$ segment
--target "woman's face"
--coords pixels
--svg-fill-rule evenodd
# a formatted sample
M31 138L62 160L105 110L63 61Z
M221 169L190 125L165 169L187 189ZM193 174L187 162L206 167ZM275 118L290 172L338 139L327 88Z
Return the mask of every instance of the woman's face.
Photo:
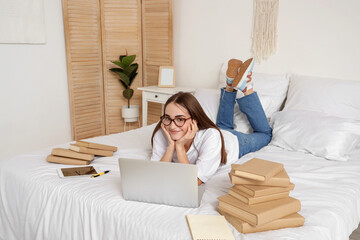
M164 115L165 117L169 117L171 119L178 119L177 123L182 121L181 119L186 122L184 124L182 127L178 127L173 120L170 125L164 127L169 133L171 138L175 141L181 139L186 133L189 126L191 122L190 115L187 110L183 107L175 103L171 102L166 106Z

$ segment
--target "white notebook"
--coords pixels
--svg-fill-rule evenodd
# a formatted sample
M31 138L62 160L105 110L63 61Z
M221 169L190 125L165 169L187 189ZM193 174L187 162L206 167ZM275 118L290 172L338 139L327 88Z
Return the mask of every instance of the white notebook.
M187 223L188 223L193 240L217 240L219 239L224 240L235 240L230 228L224 216L218 215L186 215Z

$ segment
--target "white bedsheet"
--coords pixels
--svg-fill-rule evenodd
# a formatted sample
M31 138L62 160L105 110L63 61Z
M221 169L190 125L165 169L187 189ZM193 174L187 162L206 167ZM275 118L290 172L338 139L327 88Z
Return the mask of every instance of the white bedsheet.
M60 179L54 170L65 165L47 163L45 158L51 152L51 148L0 161L0 240L22 239L127 239L181 240L192 239L184 216L188 214L217 214L217 197L226 194L231 185L228 176L229 167L222 167L211 180L205 184L205 190L200 207L195 209L128 201L122 198L117 157L140 158L145 159L149 158L151 151L150 138L154 125L123 133L89 139L91 141L118 146L119 150L111 157L98 158L91 164L103 170L110 169L110 173L94 179L87 177ZM249 154L240 159L239 163L255 157L283 163L295 187L290 195L301 200L302 208L300 212L306 219L303 227L277 230L251 234L240 234L231 226L236 239L255 240L285 239L343 240L348 239L353 230L358 227L360 212L360 161L340 162L326 160L309 154L285 151L277 147L269 146L257 152ZM68 144L55 147L68 147Z

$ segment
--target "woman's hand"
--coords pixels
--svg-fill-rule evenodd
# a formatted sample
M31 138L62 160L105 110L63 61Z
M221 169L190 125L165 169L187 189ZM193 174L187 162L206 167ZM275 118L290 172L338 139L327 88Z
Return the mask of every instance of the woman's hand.
M196 120L192 120L189 126L188 127L186 134L183 137L176 141L176 148L185 149L185 146L190 146L198 130L198 128Z
M164 155L163 156L160 161L169 162L171 162L173 158L175 151L175 142L171 139L170 135L166 129L165 128L163 124L161 122L161 127L168 141L168 146Z
M169 145L167 146L173 150L175 150L175 141L173 140L172 139L169 133L165 128L164 124L162 123L161 122L161 127L168 141L168 143Z

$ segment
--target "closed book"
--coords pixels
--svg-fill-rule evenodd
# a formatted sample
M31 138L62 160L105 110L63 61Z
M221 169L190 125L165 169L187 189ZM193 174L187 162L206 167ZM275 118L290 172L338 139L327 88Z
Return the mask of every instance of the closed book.
M290 184L290 179L288 175L285 170L284 168L281 172L267 180L268 181L258 181L241 177L240 177L233 175L233 171L232 170L229 174L230 178L232 184L243 184L254 185L271 186L288 187Z
M269 195L254 197L251 196L245 193L234 187L233 187L229 189L229 194L241 201L249 205L260 203L277 199L286 198L289 196L289 191L285 192L277 193Z
M77 152L91 154L101 156L113 156L113 151L103 150L90 148L78 146L71 144L70 147L70 149Z
M219 206L226 210L226 212L234 216L255 226L260 226L267 223L272 221L297 212L301 210L301 204L299 200L291 197L279 199L257 204L253 205L248 205L232 196L228 194L218 198L219 200Z
M257 197L274 194L283 192L287 192L293 190L296 184L290 183L289 186L285 187L261 186L263 185L248 185L240 184L234 185L234 188L238 189L243 192L253 197Z
M76 141L75 145L85 147L96 149L111 151L115 152L117 151L117 147L108 145L95 143L83 141Z
M65 157L78 159L85 160L89 161L94 160L94 155L92 154L88 154L76 152L69 149L59 148L54 148L51 153L52 155Z
M299 213L295 213L272 221L261 226L253 226L246 222L231 215L226 212L226 210L219 207L218 212L223 215L230 224L240 232L243 233L252 233L266 231L279 229L283 228L298 227L303 226L305 220L303 216L302 217Z
M235 239L228 224L225 219L225 217L220 215L186 215L187 222L192 236L192 240L212 240L216 239L227 240L235 240Z
M231 165L235 176L246 178L259 181L265 181L269 179L277 174L283 170L283 164L270 161L256 158L253 158L248 161L242 164L233 164Z
M90 164L90 161L78 159L64 157L49 155L46 160L48 161L46 162L58 163L62 164L75 165L86 165Z

